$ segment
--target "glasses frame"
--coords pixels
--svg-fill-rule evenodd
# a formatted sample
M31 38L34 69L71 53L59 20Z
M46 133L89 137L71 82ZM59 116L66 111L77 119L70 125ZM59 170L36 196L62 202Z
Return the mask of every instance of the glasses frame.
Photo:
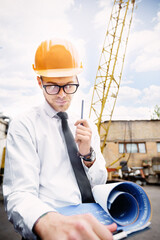
M60 90L63 89L63 91L67 94L74 94L77 90L79 86L79 81L76 85L76 83L70 83L63 85L53 84L49 85L44 85L43 82L42 76L40 76L40 77L42 84L43 88L44 88L46 93L49 95L55 95L59 94ZM49 86L55 86L59 88L58 92L54 94L48 93L47 91L47 87ZM75 91L71 93L67 93L65 90L65 87L69 85L70 86L76 86L76 87ZM78 82L78 79L76 75L77 80Z

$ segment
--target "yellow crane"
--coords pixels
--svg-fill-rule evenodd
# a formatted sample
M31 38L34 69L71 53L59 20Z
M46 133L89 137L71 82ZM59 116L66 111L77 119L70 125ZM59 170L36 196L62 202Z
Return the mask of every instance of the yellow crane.
M105 146L110 125L118 94L120 85L126 52L128 40L133 14L135 4L135 0L114 0L114 2L104 42L101 54L98 68L94 85L94 88L91 103L90 111L89 115L96 123L101 140L101 149L102 154ZM108 121L108 124L104 123L104 121Z

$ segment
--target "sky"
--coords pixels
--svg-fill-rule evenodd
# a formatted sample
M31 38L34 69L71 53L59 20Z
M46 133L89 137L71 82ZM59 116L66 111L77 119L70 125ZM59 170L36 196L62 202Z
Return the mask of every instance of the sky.
M76 45L83 63L84 71L79 76L80 87L74 98L71 110L75 111L80 115L81 107L81 99L85 100L84 114L88 117L96 74L110 15L113 4L113 0L13 0L0 0L0 85L0 112L12 118L13 118L44 101L42 92L37 83L35 74L32 68L34 61L34 55L37 48L41 41L52 38L57 37L69 39ZM130 120L151 119L155 105L160 105L160 46L159 42L160 36L160 0L137 0L132 23L120 88L113 116L113 119L120 120Z

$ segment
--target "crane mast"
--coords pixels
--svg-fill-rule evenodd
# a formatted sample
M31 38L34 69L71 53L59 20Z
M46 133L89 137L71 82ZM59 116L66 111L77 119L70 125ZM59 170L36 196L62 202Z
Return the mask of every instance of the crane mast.
M118 94L120 85L126 52L126 51L130 30L135 2L135 0L114 0L114 1L106 35L101 54L93 91L90 110L89 116L94 120L97 125L98 131L101 138L101 151L103 152L105 145L110 125ZM108 121L108 124L104 124L104 121Z

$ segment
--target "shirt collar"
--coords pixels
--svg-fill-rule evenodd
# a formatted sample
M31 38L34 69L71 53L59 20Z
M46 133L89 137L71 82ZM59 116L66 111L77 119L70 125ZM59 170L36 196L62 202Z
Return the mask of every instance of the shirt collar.
M56 111L51 107L47 101L45 101L44 105L44 109L48 116L50 116L52 118L56 116L57 112L58 111Z
M57 117L58 119L57 112L57 111L52 108L49 103L45 100L44 105L44 110L48 116L52 118ZM69 114L68 111L66 111L68 115L68 119L69 118Z

